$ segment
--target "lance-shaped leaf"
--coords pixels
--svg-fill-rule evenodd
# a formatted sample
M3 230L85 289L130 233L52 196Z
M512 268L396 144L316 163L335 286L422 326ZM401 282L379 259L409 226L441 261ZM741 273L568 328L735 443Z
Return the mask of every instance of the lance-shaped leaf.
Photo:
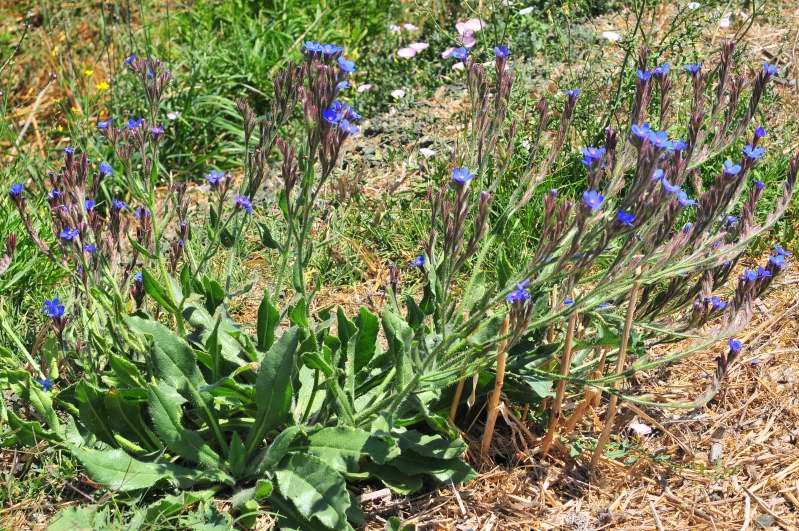
M393 357L395 366L397 370L397 378L398 388L403 389L413 377L413 371L411 351L412 347L413 331L403 319L387 309L383 314L382 322L388 345L388 352Z
M360 458L367 456L371 458L378 463L384 463L389 456L390 448L388 444L380 438L372 436L369 432L356 428L340 426L324 428L310 435L308 451L316 455L331 467L340 472L358 472Z
M257 320L257 345L258 349L264 351L270 348L274 342L275 332L280 320L280 314L278 310L271 302L268 291L264 289L263 297L258 309Z

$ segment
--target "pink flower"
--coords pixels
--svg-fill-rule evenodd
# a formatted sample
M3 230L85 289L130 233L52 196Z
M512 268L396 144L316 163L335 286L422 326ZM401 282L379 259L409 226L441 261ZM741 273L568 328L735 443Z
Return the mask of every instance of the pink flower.
M372 89L372 85L370 84L362 84L357 87L357 91L358 93L362 93L368 91Z
M461 35L461 40L465 48L470 48L474 46L476 42L473 31L467 31Z
M393 33L399 33L401 29L400 26L394 24L390 24L392 25L389 25L389 31Z
M442 58L445 59L449 58L456 49L457 48L451 47L445 50L441 55Z
M414 31L418 30L418 27L410 23L405 23L401 25L405 30L410 31Z
M429 47L429 44L425 42L417 42L409 44L409 47L417 51L417 52L421 52Z
M467 32L476 32L482 30L485 26L484 22L478 18L473 18L466 21L457 23L456 28L459 34L463 35Z
M417 54L417 50L411 47L405 47L407 48L402 48L397 51L397 55L402 58L412 58Z

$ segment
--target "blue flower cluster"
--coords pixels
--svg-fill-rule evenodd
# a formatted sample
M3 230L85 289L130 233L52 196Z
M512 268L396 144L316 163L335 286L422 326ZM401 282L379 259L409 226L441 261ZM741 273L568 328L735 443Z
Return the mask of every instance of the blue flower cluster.
M517 303L522 303L526 301L531 297L526 287L529 283L529 280L526 279L516 284L516 289L512 291L506 295L506 301L512 304Z
M649 141L656 149L663 150L670 152L683 150L688 146L686 141L680 139L674 140L669 140L667 131L657 131L653 130L647 121L641 125L635 124L631 125L631 132L634 138L643 141Z
M333 56L343 52L344 48L334 44L324 44L314 41L306 41L303 46L304 51L313 54L318 53L327 56Z
M328 108L323 111L322 116L326 122L333 126L337 126L339 130L348 135L352 135L358 133L359 129L352 122L362 119L362 116L358 113L348 104L335 99Z
M587 167L591 168L601 161L606 152L606 148L602 147L598 148L596 147L590 146L581 150L583 157L581 163Z

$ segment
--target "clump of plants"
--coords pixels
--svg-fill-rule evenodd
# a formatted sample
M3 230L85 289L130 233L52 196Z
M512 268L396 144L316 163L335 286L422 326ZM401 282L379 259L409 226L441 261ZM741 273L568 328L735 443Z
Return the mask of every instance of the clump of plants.
M358 129L359 115L346 100L348 76L357 66L335 45L306 42L302 64L288 64L275 75L269 112L259 117L244 100L238 103L246 147L241 178L212 170L206 177L207 201L194 206L184 183L170 183L160 171L159 146L165 136L161 109L172 75L158 60L131 56L125 63L141 84L148 108L147 117L97 123L98 132L112 147L117 160L96 162L67 147L63 167L49 175L50 234L37 234L27 203L31 191L19 182L8 191L39 250L70 275L69 293L43 302L50 327L35 345L0 349L4 362L0 381L25 407L1 407L0 414L9 427L2 444L30 445L46 439L75 455L93 479L110 490L124 492L214 489L244 515L254 514L265 501L285 527L346 530L363 519L353 494L359 481L381 482L399 493L411 493L432 482L467 481L475 472L462 460L466 446L455 429L459 404L491 390L483 452L486 458L502 396L537 406L542 387L555 392L551 411L534 411L532 418L550 417L540 447L546 452L561 427L566 386L584 386L611 394L610 420L621 381L639 371L674 362L738 331L751 316L751 304L784 268L787 252L777 245L766 266L744 273L731 296L723 291L747 244L773 226L793 194L799 159L793 161L781 198L765 221L754 216L764 185L747 177L764 152L762 129L755 129L738 162L726 161L708 190L703 187L697 172L748 137L760 99L776 69L766 64L753 81L747 104L740 105L750 83L732 71L732 46L725 46L716 70L686 64L684 75L694 89L690 115L681 122L669 112L674 74L666 64L650 69L646 49L641 50L628 127L604 131L605 145L582 150L587 186L577 199L545 194L538 249L516 265L505 259L504 241L561 155L580 90L567 89L560 113L543 100L537 105L537 131L524 171L509 170L518 139L507 107L513 84L511 50L497 46L492 70L471 58L465 67L470 109L464 137L447 165L426 167L430 181L430 235L411 267L423 278L422 294L404 289L396 267L386 288L387 301L380 317L363 307L355 316L331 307L312 311L319 286L308 266L318 248L313 229L328 184L335 180L342 146ZM277 263L253 323L234 323L229 307L241 287L234 285L231 266L249 233ZM687 337L697 340L691 349L654 360L647 355L647 345ZM278 228L252 220L268 200L282 216ZM717 385L743 345L730 341L730 353L719 361ZM488 276L485 261L499 256L499 274ZM14 241L9 241L3 261L12 260ZM609 434L604 432L596 446L599 455Z

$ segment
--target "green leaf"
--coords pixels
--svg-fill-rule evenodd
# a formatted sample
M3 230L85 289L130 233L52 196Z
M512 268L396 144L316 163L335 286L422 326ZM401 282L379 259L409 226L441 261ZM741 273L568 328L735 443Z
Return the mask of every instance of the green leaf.
M50 531L92 531L98 529L108 529L108 507L104 508L98 512L98 505L88 505L79 507L70 507L59 512L51 521L47 528Z
M239 435L238 431L234 431L230 443L229 456L230 470L233 475L237 477L241 476L245 468L246 462L246 455L244 445Z
M99 450L68 445L71 451L82 463L93 480L114 491L132 491L151 487L161 481L168 481L183 488L188 488L199 482L212 482L216 479L206 471L190 469L169 463L157 463L140 461L133 458L121 449Z
M276 486L281 496L290 501L299 513L309 521L315 520L330 529L337 530L345 530L352 529L347 520L346 514L351 502L344 478L317 457L298 454L294 454L284 462L284 466L275 471Z
M302 328L308 328L309 326L305 298L300 298L296 304L290 308L288 315L291 323Z
M168 312L173 314L177 311L177 307L171 298L166 288L162 286L148 270L144 269L142 272L143 281L143 285L146 293L152 297L158 304Z
M404 388L413 376L413 370L411 354L413 334L412 330L404 320L399 316L386 309L383 314L383 326L388 345L388 353L394 360L394 364L397 370L397 385L400 389Z
M361 307L356 322L358 329L355 339L355 368L356 372L360 370L367 365L374 355L376 349L379 324L377 316L364 307Z
M202 277L203 294L205 297L205 306L209 314L214 314L218 306L224 301L225 295L223 287L216 281L208 277Z
M177 495L168 494L162 497L157 501L148 506L146 510L143 523L147 523L151 524L162 523L196 503L213 499L214 490L204 490L202 491L184 491Z
M387 487L401 495L408 495L420 490L423 486L423 481L421 477L417 475L409 475L405 474L400 470L392 466L388 466L372 463L368 463L363 466L363 470L384 483Z
M367 456L379 463L384 463L389 455L390 447L386 442L361 429L341 426L324 428L310 435L308 451L316 455L332 468L340 472L357 472L361 458Z
M115 354L111 353L109 357L109 363L115 376L118 387L145 387L144 378L136 365L128 360Z
M302 427L297 425L288 427L277 435L268 448L263 451L255 467L256 471L256 476L260 476L268 472L271 472L287 454L295 440L299 437L305 434Z
M477 473L467 464L458 458L447 460L436 459L419 455L409 452L405 452L399 457L391 461L390 464L405 474L414 475L428 475L434 478L441 483L452 481L455 483L461 483L475 478Z
M278 310L271 302L268 291L264 290L262 300L259 306L257 317L257 345L258 349L264 351L270 348L274 342L276 329L279 324L280 318L280 314Z
M422 456L446 460L458 458L466 451L467 447L463 440L458 439L450 441L438 435L429 435L423 434L415 430L410 430L395 435L400 448L405 452L409 451Z
M219 322L218 342L221 347L221 354L223 359L237 367L241 367L245 362L241 357L242 345L235 339L234 335L239 333L239 330L231 320L223 315L219 315L216 319L204 307L190 304L184 308L183 315L185 320L194 328L194 332L190 335L189 340L196 343L207 343L215 327Z
M176 389L165 382L160 382L148 386L148 402L154 428L169 449L184 459L211 469L219 469L220 457L205 441L198 433L185 428L182 424L182 405L187 401Z
M257 223L259 230L261 238L261 242L264 247L271 249L280 249L280 245L273 237L270 230L266 224L262 223Z
M100 440L113 446L117 446L118 444L115 438L115 433L110 424L110 416L105 407L101 391L87 380L81 379L75 384L75 397L78 402L78 406L80 414L78 420L96 437Z
M103 402L106 410L109 415L109 419L112 429L126 438L137 442L151 451L161 450L162 446L147 426L142 415L140 402L127 399L116 389L111 389L103 393Z

